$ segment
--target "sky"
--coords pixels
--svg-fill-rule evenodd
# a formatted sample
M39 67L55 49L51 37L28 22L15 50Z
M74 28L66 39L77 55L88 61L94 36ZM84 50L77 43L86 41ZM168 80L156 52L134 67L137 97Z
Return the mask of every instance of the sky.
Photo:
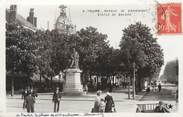
M108 35L108 39L111 46L115 48L119 48L119 44L122 36L123 34L122 30L128 26L128 25L133 24L140 21L141 22L146 25L152 29L151 32L154 36L158 38L158 42L162 48L163 49L165 64L169 61L173 60L179 57L180 54L179 51L181 48L182 40L182 35L178 34L179 35L157 35L155 26L156 22L156 5L154 4L127 4L123 5L67 5L67 11L66 9L67 16L71 19L72 23L72 24L76 25L76 30L90 26L97 28L99 32L103 33ZM58 8L60 4L56 5L18 5L18 13L24 17L26 18L29 14L29 12L30 8L34 8L35 16L37 17L38 23L38 25L37 23L39 29L47 29L49 23L49 29L53 29L57 18L59 15L60 9ZM97 11L95 10L100 10L100 16L98 16L98 13L93 11ZM161 75L163 72L164 65L162 68ZM108 16L101 16L102 14ZM108 12L104 12L105 9ZM9 7L8 5L7 8ZM118 15L121 14L120 16Z

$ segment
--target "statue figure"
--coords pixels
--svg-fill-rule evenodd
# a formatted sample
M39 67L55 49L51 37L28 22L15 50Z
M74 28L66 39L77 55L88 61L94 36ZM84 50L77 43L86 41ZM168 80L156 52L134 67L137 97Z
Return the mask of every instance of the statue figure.
M77 51L76 52L75 48L73 48L73 52L71 56L72 61L71 62L70 68L79 68L79 55Z

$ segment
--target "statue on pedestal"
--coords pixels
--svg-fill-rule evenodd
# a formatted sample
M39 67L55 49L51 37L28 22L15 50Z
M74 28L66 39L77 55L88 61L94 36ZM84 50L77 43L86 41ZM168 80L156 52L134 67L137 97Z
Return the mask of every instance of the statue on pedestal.
M75 49L74 47L73 49L73 53L71 55L72 62L71 60L70 68L79 68L79 54L78 53Z
M83 87L81 83L81 77L80 79L81 73L82 72L79 68L79 55L75 48L73 48L73 51L71 55L71 60L72 60L70 65L68 69L64 70L66 74L66 82L65 86L64 91L66 94L77 95L81 95L83 92Z

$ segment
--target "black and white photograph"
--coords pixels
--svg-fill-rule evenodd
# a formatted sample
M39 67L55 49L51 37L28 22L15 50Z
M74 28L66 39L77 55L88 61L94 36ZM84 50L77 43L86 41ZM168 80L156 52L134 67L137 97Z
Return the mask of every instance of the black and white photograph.
M6 59L5 66L5 84L6 112L11 113L56 113L85 114L102 117L115 113L132 113L136 114L141 113L178 113L180 98L179 94L180 86L179 78L181 46L182 40L180 40L182 33L182 18L181 20L182 11L180 2L171 2L163 3L156 1L149 4L145 3L139 4L95 5L79 5L65 4L61 2L58 4L20 4L16 3L6 4L5 9L5 55ZM23 117L22 114L16 117Z

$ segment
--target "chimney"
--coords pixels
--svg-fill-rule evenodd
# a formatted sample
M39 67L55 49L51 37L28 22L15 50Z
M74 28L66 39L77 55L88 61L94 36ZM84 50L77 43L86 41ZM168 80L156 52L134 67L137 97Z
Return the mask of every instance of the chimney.
M32 24L33 24L34 18L34 10L35 9L31 8L29 14L28 18L27 16L27 21L28 21Z
M12 5L10 6L9 15L9 23L14 23L16 20L17 9L17 5Z
M33 18L34 16L34 9L32 8L30 8L29 17Z
M27 21L28 21L36 27L37 27L37 17L34 17L34 9L32 8L30 8L29 16L27 17Z
M34 17L34 21L33 24L36 28L37 26L37 17Z

